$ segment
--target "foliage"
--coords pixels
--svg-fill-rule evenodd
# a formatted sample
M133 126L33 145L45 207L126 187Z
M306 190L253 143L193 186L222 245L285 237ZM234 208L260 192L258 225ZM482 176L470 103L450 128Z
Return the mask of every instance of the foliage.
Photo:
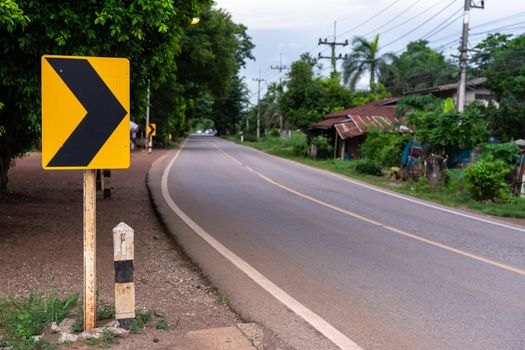
M281 94L278 99L279 109L288 125L294 128L298 128L305 132L314 123L322 120L322 116L331 112L343 109L352 104L352 99L351 92L340 84L338 79L334 78L325 79L314 75L314 68L318 62L308 54L303 54L300 60L292 63L288 78L286 85L287 90Z
M429 151L438 154L449 154L457 150L464 149L470 149L487 138L487 123L481 111L475 106L469 106L464 113L448 109L445 101L439 101L437 108L431 109L433 104L424 104L424 109L412 109L406 116L405 123L415 129L415 134L416 138L420 143L428 145ZM412 103L413 106L418 103ZM427 98L423 98L421 102Z
M369 41L366 38L357 36L352 39L352 53L343 61L343 81L353 90L355 90L356 85L360 78L367 72L370 74L369 86L372 92L376 92L376 76L379 72L379 68L395 58L393 54L389 53L379 56L379 35L376 35L373 40Z
M0 112L0 124L6 129L0 138L0 188L7 187L7 172L13 159L32 148L40 133L40 59L43 54L124 57L130 59L131 99L131 115L142 115L145 108L145 94L147 82L151 81L152 88L158 87L175 70L175 56L180 50L179 41L184 28L188 27L191 19L208 0L170 0L93 1L76 1L72 0L54 1L21 0L16 3L26 21L20 25L6 25L4 17L0 26L0 50L2 57L0 68L0 93L4 107ZM2 5L14 5L15 1L2 1Z
M443 54L434 50L428 46L428 41L424 40L418 40L408 44L406 49L400 56L393 59L391 64L384 64L380 66L380 76L379 80L395 97L405 92L417 89L425 88L447 83L454 79L457 73L457 65L446 59Z
M59 298L54 291L48 295L42 295L31 293L27 299L6 299L0 300L0 347L4 341L9 346L16 348L32 348L38 346L31 337L35 335L39 335L42 328L52 322L60 323L69 313L77 305L78 295L75 294L63 299Z
M156 329L165 330L167 330L169 328L169 324L166 320L165 318L161 318L156 322L155 327Z
M333 147L329 142L327 138L323 136L317 136L312 139L311 143L317 146L317 157L322 159L324 158L328 158L332 157L333 153Z
M366 159L361 159L363 160L357 160L353 161L354 170L360 173L365 174L377 176L382 176L382 172L381 167L377 165L374 161Z
M115 307L113 304L109 304L97 302L96 319L99 320L104 320L113 319L115 316Z
M177 68L176 82L181 88L180 95L186 103L185 111L187 120L204 117L210 118L214 120L216 128L220 134L231 133L235 132L236 127L248 102L246 98L247 92L245 84L239 76L239 70L245 66L247 60L253 59L251 51L254 47L244 25L233 22L230 14L223 10L208 5L200 15L201 20L199 24L190 27L181 38L181 54L176 58ZM201 109L203 101L207 106L204 116Z
M449 193L460 196L464 194L466 190L465 179L465 173L464 169L447 169L444 174L445 180L444 182Z
M401 162L402 154L403 150L411 136L406 134L401 134L393 132L383 131L376 128L369 129L365 140L361 146L360 150L363 157L371 160L383 166L388 167L399 165Z
M509 191L509 187L505 181L505 177L510 171L503 161L495 160L491 155L479 160L476 163L472 164L465 169L465 173L466 189L473 198L480 200L491 200L505 197Z
M516 37L506 34L493 33L489 35L475 47L475 54L472 61L477 67L478 74L487 78L486 86L496 94L496 98L499 106L492 104L487 110L490 126L495 135L504 140L523 138L525 127L525 62L522 58L525 47L525 33Z
M519 146L513 143L504 143L502 144L485 144L483 147L483 152L480 157L480 159L488 159L488 158L496 160L503 161L507 167L512 168L516 167L520 158L519 155Z

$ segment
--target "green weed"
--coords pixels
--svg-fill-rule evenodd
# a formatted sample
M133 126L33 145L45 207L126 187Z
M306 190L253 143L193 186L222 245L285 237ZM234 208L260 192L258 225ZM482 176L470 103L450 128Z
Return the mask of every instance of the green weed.
M166 320L165 318L161 318L156 322L155 327L156 329L165 330L167 330L169 328L169 324Z
M25 299L19 298L9 298L0 300L0 344L4 344L15 349L33 349L40 348L48 349L53 346L44 342L35 342L31 337L39 334L44 326L52 322L60 323L77 305L78 295L75 294L63 299L58 297L55 291L47 295L43 295L32 293Z

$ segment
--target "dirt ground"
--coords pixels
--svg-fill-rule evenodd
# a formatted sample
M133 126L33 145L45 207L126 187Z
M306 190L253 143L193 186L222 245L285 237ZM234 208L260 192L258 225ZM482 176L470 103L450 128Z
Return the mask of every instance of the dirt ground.
M241 322L228 307L219 302L220 296L208 283L174 243L159 222L152 208L146 184L147 171L154 160L167 152L157 149L151 156L139 150L132 153L130 170L112 170L112 198L104 201L98 193L97 208L97 284L100 300L113 304L114 282L112 228L121 222L125 222L135 230L135 274L137 307L148 309L158 316L165 316L171 326L167 331L154 329L150 324L144 335L133 335L120 340L120 344L113 346L114 349L148 349L163 348L175 342L191 330L231 326ZM18 160L9 174L8 194L0 192L0 297L26 295L31 291L46 292L55 289L61 295L82 292L82 171L44 171L41 167L41 154L35 153ZM270 349L276 347L269 345L263 348ZM84 348L76 344L71 348Z

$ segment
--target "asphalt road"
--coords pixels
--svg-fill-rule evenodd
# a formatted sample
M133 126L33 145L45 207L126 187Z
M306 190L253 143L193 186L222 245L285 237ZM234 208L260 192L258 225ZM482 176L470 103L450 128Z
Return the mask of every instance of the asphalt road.
M228 293L233 305L246 318L252 318L266 324L296 349L332 349L338 347L322 331L331 327L364 349L525 349L525 230L436 206L430 206L360 184L342 177L274 157L214 137L190 137L173 163L159 163L150 178L159 210L187 252L219 288ZM265 290L249 276L200 237L161 202L159 183L161 174L166 176L167 194L186 216L227 250L329 326L315 329L310 319L298 316L293 306L285 305L272 294L272 289ZM353 348L340 342L339 348Z

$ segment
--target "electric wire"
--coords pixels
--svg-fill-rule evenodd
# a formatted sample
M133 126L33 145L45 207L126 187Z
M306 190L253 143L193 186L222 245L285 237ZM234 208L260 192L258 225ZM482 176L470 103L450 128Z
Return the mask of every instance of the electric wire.
M402 11L396 16L390 20L378 27L377 27L374 29L365 34L362 35L365 37L366 37L376 32L390 24L400 18L400 16L401 16L413 8L420 2L422 1L420 0L416 0L415 2L410 5L406 9Z
M446 6L438 12L425 21L420 24L411 30L394 40L393 40L386 44L381 47L384 48L389 46L397 42L402 39L411 34L417 30L443 12L448 8L453 5L456 1L457 0L453 0Z

